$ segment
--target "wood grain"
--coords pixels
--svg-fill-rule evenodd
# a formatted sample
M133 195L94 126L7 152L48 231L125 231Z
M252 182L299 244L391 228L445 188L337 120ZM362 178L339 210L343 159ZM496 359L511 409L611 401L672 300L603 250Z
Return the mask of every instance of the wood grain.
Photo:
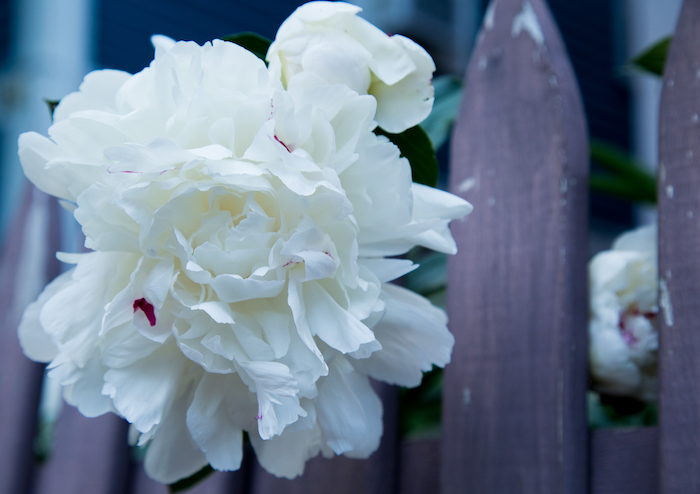
M398 494L423 494L440 492L440 454L441 444L439 439L409 439L401 442L400 449L399 479Z
M700 222L700 1L689 0L684 3L668 58L663 87L660 114L660 169L658 185L660 242L659 263L662 309L661 326L660 377L662 398L660 403L661 493L683 493L700 492Z
M442 487L444 493L588 493L586 418L585 414L587 322L586 288L588 155L586 125L578 86L556 26L543 1L499 0L492 3L467 72L462 108L452 137L450 190L473 202L475 209L465 222L453 222L452 228L460 250L449 263L448 308L451 329L456 339L452 363L446 367L443 410Z
M120 494L125 492L129 479L129 449L127 443L127 422L109 413L96 418L86 418L74 407L64 404L56 426L54 447L47 462L38 469L35 490L35 494L69 494L80 493L103 494Z
M3 247L0 265L0 312L1 316L0 347L0 438L0 493L26 493L31 488L33 467L33 446L43 370L43 364L32 362L22 353L17 336L17 328L24 308L37 297L45 284L57 273L58 263L53 256L60 240L52 227L57 221L57 202L32 187L27 187L15 221L7 233L7 241Z
M592 431L591 438L591 494L622 494L626 493L643 494L657 494L659 487L658 450L659 440L658 428L654 427L630 429L605 429Z

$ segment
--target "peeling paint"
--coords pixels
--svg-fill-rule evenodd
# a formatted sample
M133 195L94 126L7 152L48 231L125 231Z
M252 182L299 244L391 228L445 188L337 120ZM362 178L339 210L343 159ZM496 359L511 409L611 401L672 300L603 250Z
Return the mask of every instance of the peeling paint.
M477 187L478 183L477 181L477 177L473 176L468 178L461 182L458 186L458 192L461 193L466 192L473 189Z
M668 185L666 188L666 196L669 198L673 198L674 196L674 186L672 185Z
M673 311L670 294L667 284L665 279L661 279L659 284L660 288L660 305L663 311L665 323L667 327L672 327L674 323Z
M523 10L515 16L513 20L511 33L513 37L517 37L524 30L528 32L538 46L542 46L544 43L544 36L536 14L529 1L523 1Z
M495 12L497 0L492 0L489 5L485 13L483 25L486 30L490 30L494 28Z
M549 83L551 88L556 88L559 86L558 81L558 80L555 74L550 74L549 79L548 77Z
M564 194L567 192L568 188L568 181L566 178L562 178L560 182L560 189L559 187L560 193Z
M490 196L487 201L488 206L492 207L495 205L496 201L495 197L491 196Z
M470 388L466 387L464 389L463 387L462 400L464 405L469 405L471 402L471 392Z
M486 69L488 62L486 57L485 56L481 56L479 60L477 65L479 70L483 71L484 70Z

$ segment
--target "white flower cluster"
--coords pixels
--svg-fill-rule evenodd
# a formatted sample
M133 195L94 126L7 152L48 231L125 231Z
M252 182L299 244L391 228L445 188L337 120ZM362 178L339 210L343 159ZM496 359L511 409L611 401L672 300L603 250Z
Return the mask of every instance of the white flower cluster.
M302 6L284 25L268 56L271 67L238 45L218 40L202 45L154 36L155 60L135 76L111 69L88 73L79 91L64 98L56 109L48 138L32 132L20 136L19 152L24 171L38 188L63 200L82 227L90 253L58 255L60 260L76 266L52 282L26 310L19 329L20 344L31 359L49 362L50 376L62 383L65 400L90 417L112 411L132 423L131 439L149 445L144 465L149 476L167 484L191 475L209 463L217 470L236 470L241 464L243 431L247 431L260 463L273 474L292 478L302 473L306 460L318 454L367 458L378 446L382 431L382 407L368 377L405 386L419 385L423 371L449 363L454 337L447 331L445 314L423 298L388 282L415 268L410 261L394 258L417 245L448 253L457 251L447 223L470 212L472 206L456 196L411 182L411 166L388 139L372 133L378 121L395 132L417 123L430 105L432 60L409 40L382 34L354 15L358 9L343 3L318 2ZM334 62L326 57L329 37L343 44L353 33L363 46L335 61L333 79L315 77Z
M646 401L655 401L658 395L657 359L658 355L658 303L657 226L651 225L623 234L614 242L612 250L601 252L592 259L589 266L590 306L591 310L589 328L590 369L596 389L602 393L633 397Z

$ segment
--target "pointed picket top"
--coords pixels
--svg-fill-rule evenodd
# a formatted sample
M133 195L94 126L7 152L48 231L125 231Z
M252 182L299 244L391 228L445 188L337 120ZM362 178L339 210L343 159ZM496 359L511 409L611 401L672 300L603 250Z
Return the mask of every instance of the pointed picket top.
M685 0L669 54L664 78L660 114L660 165L658 185L659 205L659 258L661 326L660 371L660 429L661 493L700 492L700 370L700 226L700 3L696 0Z
M466 78L464 98L452 140L450 190L472 202L476 208L466 221L451 224L460 250L449 264L448 312L456 343L452 363L446 368L443 411L442 492L552 492L573 494L587 492L587 435L585 410L587 342L586 267L587 253L587 190L588 156L586 125L578 86L559 32L543 0L494 0L488 8Z

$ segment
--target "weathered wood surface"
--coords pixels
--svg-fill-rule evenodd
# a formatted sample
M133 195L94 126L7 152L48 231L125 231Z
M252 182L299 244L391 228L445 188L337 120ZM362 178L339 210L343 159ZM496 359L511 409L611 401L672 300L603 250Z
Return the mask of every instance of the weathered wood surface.
M440 483L440 454L441 444L439 439L420 439L416 440L408 439L401 442L400 451L398 494L428 494L441 492Z
M669 55L664 79L660 115L660 168L658 185L660 242L659 259L661 319L660 383L662 396L660 406L660 430L661 494L700 492L700 128L700 1L687 0L684 4Z
M35 299L45 284L58 273L58 264L53 255L57 247L57 202L35 189L27 186L24 199L18 210L15 222L7 233L0 264L0 312L2 319L0 336L0 493L25 493L31 486L33 475L33 445L43 369L43 365L31 361L25 357L20 349L16 331L24 308Z
M127 444L127 423L111 413L95 418L85 418L75 407L64 405L57 423L54 438L54 447L46 463L37 470L34 493L39 494L66 494L83 493L106 494L120 494L124 492L129 480L128 476L129 448Z
M585 408L587 344L586 266L587 250L587 186L588 158L586 124L577 83L553 19L543 1L499 0L491 2L467 75L462 105L452 140L450 190L473 202L476 211L465 221L451 224L460 252L449 260L448 311L456 343L451 364L446 368L443 401L442 488L444 493L588 493L586 412Z
M659 473L658 462L659 430L655 427L630 429L607 429L592 431L591 436L591 494L659 494Z

